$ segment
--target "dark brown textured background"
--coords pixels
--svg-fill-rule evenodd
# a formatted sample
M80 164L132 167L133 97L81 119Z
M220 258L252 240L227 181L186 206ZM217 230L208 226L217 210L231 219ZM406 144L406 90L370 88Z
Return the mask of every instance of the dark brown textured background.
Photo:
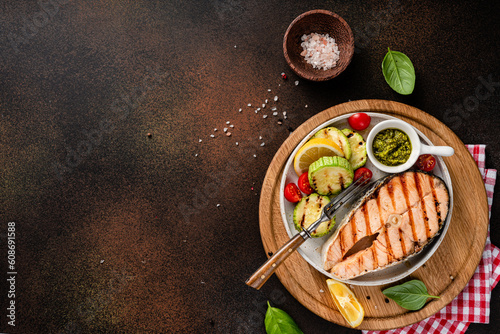
M499 49L500 41L500 1L247 1L237 0L189 1L121 1L57 0L38 1L4 1L0 6L0 153L0 227L1 253L0 332L16 333L264 333L264 314L268 300L290 314L305 333L352 333L359 332L327 322L307 310L290 295L275 276L259 292L244 285L245 280L266 258L259 235L258 210L260 188L270 160L291 131L319 111L349 100L376 98L403 102L426 111L453 129L464 143L487 143L486 166L500 169L500 85ZM357 52L345 73L330 82L314 83L300 80L287 68L282 51L282 37L289 23L304 11L321 8L335 11L349 23L356 37ZM399 96L385 83L380 66L388 46L411 57L417 73L416 89L411 96ZM8 221L16 222L16 328L6 325L6 234ZM496 333L500 324L500 292L497 287L492 296L490 325L471 325L467 333ZM500 200L495 198L492 209L491 242L500 246ZM489 96L474 106L475 89L487 78L495 83ZM267 120L253 110L268 98ZM229 138L222 133L227 121L234 125ZM273 116L268 109L275 104L281 116ZM469 112L456 110L466 101ZM283 82L280 72L289 75Z

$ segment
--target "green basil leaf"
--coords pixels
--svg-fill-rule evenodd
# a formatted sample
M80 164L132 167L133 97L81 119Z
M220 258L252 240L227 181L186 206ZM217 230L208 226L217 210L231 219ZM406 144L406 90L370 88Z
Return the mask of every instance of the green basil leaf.
M413 65L411 61L405 54L395 51L391 51L388 47L388 52L385 56L382 63L382 71L386 81L393 90L403 95L408 95L412 93L414 89L416 77Z
M427 289L425 285L422 281L418 280L413 280L402 284L388 288L382 291L384 295L393 300L399 305L404 308L410 310L418 310L422 308L425 304L428 298L441 298L437 296L433 296L428 294Z
M265 326L267 334L303 334L303 333L298 326L294 321L287 313L280 309L276 308L270 306L268 301L268 307L265 318Z

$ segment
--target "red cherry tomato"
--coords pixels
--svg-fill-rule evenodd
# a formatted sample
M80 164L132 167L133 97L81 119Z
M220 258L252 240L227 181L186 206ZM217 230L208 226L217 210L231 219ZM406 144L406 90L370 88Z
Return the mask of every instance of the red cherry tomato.
M286 199L290 202L295 203L301 200L302 196L302 195L299 189L296 184L292 183L290 183L285 186L284 193L285 199Z
M299 178L297 183L300 190L307 195L309 195L313 193L314 191L310 185L308 177L308 172L304 172Z
M365 129L369 126L371 121L371 117L365 113L356 113L348 118L348 122L349 124L353 129L357 131L361 131Z
M372 172L368 168L362 167L356 170L354 174L354 180L356 180L360 178L364 178L367 182L368 181L372 178Z
M428 172L433 170L436 164L436 158L429 154L423 154L425 155L420 155L415 164L415 167L421 170L426 171Z

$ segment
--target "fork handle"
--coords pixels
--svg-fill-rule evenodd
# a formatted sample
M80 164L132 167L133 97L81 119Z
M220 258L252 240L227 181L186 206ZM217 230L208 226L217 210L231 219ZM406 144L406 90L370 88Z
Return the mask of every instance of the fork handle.
M306 235L302 233L299 233L292 238L272 255L251 277L246 280L246 284L256 289L260 289L262 286L274 272L278 266L296 250L306 239Z

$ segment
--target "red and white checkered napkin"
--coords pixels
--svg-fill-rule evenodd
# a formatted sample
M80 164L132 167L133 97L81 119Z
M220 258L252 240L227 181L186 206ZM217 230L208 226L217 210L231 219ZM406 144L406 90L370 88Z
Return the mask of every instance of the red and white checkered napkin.
M494 288L500 279L500 249L491 244L488 228L488 234L482 259L472 278L461 293L449 304L441 310L432 316L415 324L405 327L387 331L363 331L363 334L394 334L437 333L451 334L464 333L472 322L477 323L489 323L491 290ZM485 184L490 212L490 216L497 171L492 169L485 169L485 145L466 145L472 155L477 163Z

